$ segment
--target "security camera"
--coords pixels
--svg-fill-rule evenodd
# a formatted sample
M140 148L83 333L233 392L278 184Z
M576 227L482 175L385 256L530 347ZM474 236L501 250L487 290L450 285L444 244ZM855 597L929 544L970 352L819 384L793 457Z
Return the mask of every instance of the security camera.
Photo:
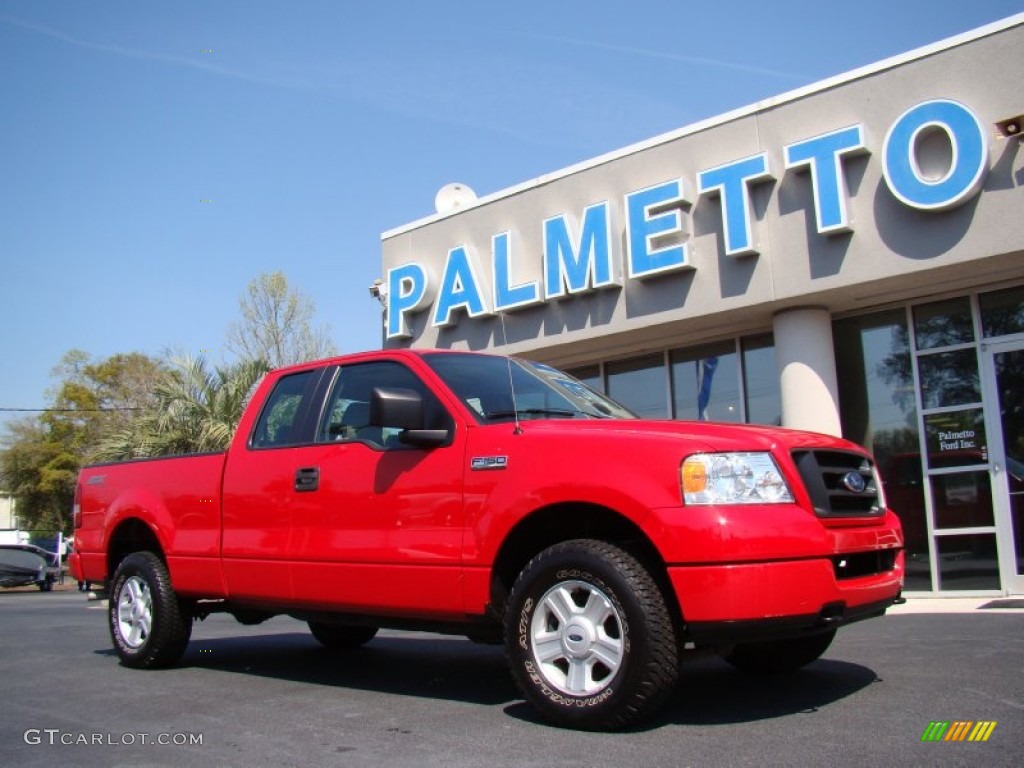
M373 281L369 288L370 295L381 303L382 306L386 306L387 294L387 286L382 279L378 278Z
M1024 131L1024 115L1018 115L996 122L995 125L996 133L999 138L1011 138L1015 137L1019 139Z

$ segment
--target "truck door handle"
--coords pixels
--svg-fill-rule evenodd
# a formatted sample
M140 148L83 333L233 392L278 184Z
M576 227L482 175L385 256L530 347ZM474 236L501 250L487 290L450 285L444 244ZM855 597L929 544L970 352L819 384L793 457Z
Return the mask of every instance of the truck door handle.
M319 477L319 467L305 467L297 469L295 474L294 489L298 492L303 492L314 491L318 489Z

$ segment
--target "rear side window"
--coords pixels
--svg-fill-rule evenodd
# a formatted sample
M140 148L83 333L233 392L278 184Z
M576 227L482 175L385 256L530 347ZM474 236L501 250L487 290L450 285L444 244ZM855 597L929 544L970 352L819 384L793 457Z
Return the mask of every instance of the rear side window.
M297 444L304 442L301 427L311 391L315 383L314 376L320 372L314 369L283 377L278 381L267 400L257 423L250 445L254 448L271 448Z

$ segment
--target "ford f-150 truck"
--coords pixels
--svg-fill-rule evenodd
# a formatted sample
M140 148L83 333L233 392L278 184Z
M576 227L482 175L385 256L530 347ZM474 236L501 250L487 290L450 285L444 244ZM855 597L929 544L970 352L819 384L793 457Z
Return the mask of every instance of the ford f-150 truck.
M811 663L827 649L839 625L881 614L900 598L904 568L900 522L886 506L874 461L860 446L830 436L775 428L700 422L640 420L620 405L554 368L514 358L443 350L382 350L294 366L272 372L259 384L226 452L138 460L83 468L76 489L74 576L108 584L111 641L123 665L145 668L173 665L185 652L194 620L222 610L249 624L283 613L307 622L314 638L331 649L354 648L371 640L380 627L438 631L506 645L511 671L526 699L554 724L587 729L618 729L650 716L673 691L682 655L692 651L716 652L742 671L786 671Z

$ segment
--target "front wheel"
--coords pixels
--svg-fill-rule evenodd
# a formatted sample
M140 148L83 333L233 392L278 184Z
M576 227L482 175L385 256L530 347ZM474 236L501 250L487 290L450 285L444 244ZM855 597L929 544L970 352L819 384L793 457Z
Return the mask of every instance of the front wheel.
M582 539L563 542L544 550L529 562L517 579L510 596L506 618L506 642L512 673L525 698L549 721L562 726L592 730L609 730L627 727L651 715L673 691L678 677L678 656L674 625L663 593L646 567L628 552L606 542Z
M818 659L830 646L836 634L836 628L817 634L794 638L739 644L722 656L728 663L744 672L763 673L782 673L796 670Z
M192 631L192 619L175 594L165 565L153 552L144 551L131 554L122 560L116 571L111 585L108 612L109 627L115 651L125 666L136 668L159 668L173 665L185 651Z

